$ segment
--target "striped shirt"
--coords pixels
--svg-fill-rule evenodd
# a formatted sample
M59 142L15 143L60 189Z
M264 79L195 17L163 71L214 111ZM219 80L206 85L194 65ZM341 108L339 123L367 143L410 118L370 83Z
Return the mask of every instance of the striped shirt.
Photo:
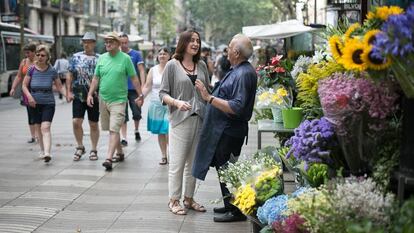
M49 67L44 71L40 71L34 66L30 67L27 73L28 76L31 77L29 87L31 94L35 100L37 104L55 104L55 101L52 89L53 81L58 77L56 71L53 67L49 65Z

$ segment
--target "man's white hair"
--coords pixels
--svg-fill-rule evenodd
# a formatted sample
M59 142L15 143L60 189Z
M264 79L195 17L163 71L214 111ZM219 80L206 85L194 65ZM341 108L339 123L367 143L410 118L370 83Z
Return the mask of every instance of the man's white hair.
M235 49L240 52L243 57L247 60L250 58L253 53L253 48L251 40L245 35L243 34L236 34L233 38Z

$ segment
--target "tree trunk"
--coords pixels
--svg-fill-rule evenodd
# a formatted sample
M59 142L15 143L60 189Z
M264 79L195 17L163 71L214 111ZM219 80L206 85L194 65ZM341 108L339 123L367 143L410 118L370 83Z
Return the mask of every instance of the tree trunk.
M20 32L20 61L24 59L24 53L23 49L25 44L24 39L25 18L24 13L25 4L25 0L20 0L19 4L19 14ZM8 2L7 0L6 2Z
M131 17L130 14L131 16L131 11L133 8L133 0L128 0L128 8L127 8L125 24L124 31L125 33L130 34Z

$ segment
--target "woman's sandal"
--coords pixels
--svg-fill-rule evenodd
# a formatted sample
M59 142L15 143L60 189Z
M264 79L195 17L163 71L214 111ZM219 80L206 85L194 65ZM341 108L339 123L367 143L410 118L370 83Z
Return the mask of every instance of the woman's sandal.
M171 200L168 204L168 206L170 210L173 214L180 215L185 215L187 214L185 210L185 209L182 208L179 202L179 200Z
M106 159L104 163L101 165L103 166L107 169L105 170L109 170L108 171L112 169L112 161L110 159Z
M125 156L122 152L122 155L121 153L117 153L114 157L113 155L112 162L113 162L115 163L124 161Z
M51 160L51 156L49 155L45 155L43 158L45 163L47 163Z
M76 148L76 152L75 150L73 161L79 161L81 158L84 153L85 155L85 147L83 146L79 146L77 147Z
M90 151L89 160L94 161L98 160L97 150L96 152L96 150L92 150Z
M162 157L161 162L160 160L159 165L166 165L168 162L167 157Z
M193 211L202 212L206 212L206 208L203 206L199 204L192 199L188 200L184 200L183 203L185 208L195 210Z

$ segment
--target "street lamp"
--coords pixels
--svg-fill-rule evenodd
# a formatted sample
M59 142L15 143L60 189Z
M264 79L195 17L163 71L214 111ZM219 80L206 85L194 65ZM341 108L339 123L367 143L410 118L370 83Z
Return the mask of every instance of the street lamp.
M118 11L113 7L115 6L111 5L108 10L109 16L111 23L111 31L115 30L114 29L113 22L115 17L115 13Z

